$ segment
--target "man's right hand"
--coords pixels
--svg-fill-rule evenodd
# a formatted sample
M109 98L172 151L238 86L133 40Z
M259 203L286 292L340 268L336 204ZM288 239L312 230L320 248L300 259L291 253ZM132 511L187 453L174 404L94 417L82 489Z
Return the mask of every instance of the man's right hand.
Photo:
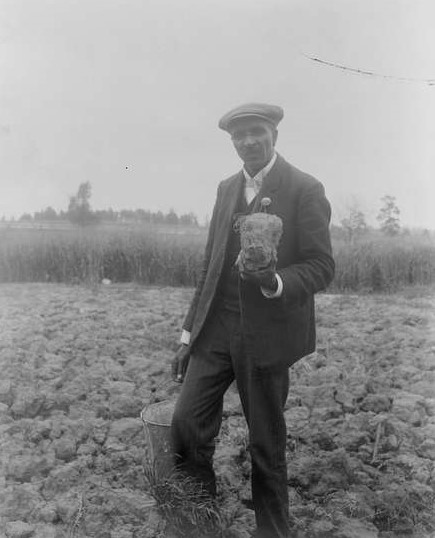
M190 357L190 347L184 344L181 344L176 353L174 358L172 362L172 379L179 383L183 383Z

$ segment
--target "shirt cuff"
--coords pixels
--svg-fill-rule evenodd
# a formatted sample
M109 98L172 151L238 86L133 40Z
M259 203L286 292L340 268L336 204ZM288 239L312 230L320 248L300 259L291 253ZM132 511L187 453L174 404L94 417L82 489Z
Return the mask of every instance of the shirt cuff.
M267 299L277 298L281 297L283 290L283 282L279 274L277 273L274 275L276 276L277 284L277 290L273 292L269 290L262 287L261 288L262 293Z
M190 343L190 338L191 334L189 331L183 330L181 335L180 342L181 343L185 345L189 345Z

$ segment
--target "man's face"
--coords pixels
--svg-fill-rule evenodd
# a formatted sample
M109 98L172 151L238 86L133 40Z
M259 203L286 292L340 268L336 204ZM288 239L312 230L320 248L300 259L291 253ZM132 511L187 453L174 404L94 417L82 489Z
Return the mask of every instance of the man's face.
M252 117L237 119L231 126L230 133L235 148L238 154L244 163L247 170L251 173L256 173L262 169L270 160L273 156L275 143L277 138L277 132L272 125L260 118Z

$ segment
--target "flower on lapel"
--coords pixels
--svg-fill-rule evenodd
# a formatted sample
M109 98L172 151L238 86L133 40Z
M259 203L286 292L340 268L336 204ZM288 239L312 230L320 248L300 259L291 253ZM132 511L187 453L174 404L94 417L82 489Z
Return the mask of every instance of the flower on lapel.
M267 212L267 208L271 205L272 201L271 198L267 197L265 197L261 199L260 204L260 212L263 211Z

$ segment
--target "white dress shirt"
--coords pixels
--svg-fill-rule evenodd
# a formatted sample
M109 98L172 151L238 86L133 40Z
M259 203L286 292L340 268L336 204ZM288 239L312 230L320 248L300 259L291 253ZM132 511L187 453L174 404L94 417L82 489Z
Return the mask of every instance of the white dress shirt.
M274 165L277 158L277 154L275 152L269 163L254 176L252 178L245 168L242 169L243 173L246 180L245 187L245 197L248 204L252 203L251 202L259 192L261 188L264 179Z

